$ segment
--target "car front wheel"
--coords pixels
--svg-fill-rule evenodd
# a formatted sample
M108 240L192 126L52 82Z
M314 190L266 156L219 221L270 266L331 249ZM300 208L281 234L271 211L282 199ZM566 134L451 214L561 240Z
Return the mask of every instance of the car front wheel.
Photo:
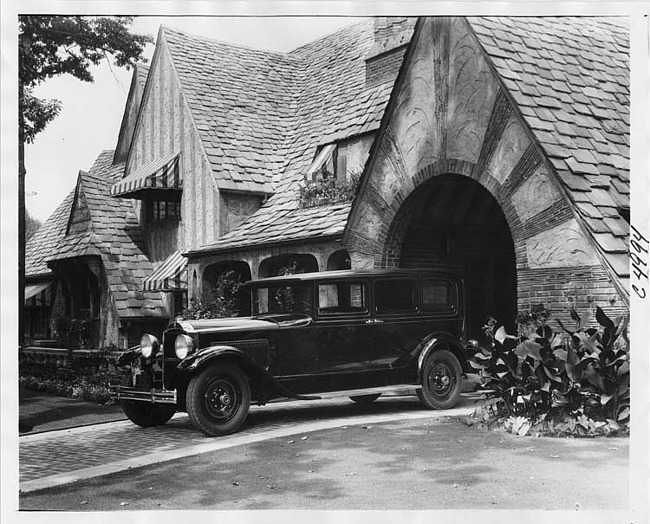
M120 404L127 418L137 425L143 427L152 427L162 425L169 421L176 412L175 406L162 404L154 404L150 402L129 400L121 400ZM133 380L131 372L127 372L123 378L122 383L123 386L133 386Z
M250 405L250 387L247 379L243 372L235 365L225 362L211 365L196 376L192 378L188 386L186 398L187 412L194 427L209 436L218 436L232 433L238 430L246 419Z
M421 402L429 409L448 409L454 406L459 399L462 389L462 369L460 363L454 354L447 350L438 350L429 355L424 364L421 374L421 390L418 390L417 394Z

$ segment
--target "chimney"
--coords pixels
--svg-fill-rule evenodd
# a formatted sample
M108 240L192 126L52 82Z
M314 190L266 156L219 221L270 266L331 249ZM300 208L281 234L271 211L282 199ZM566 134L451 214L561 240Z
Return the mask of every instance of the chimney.
M413 17L374 17L374 42L366 59L366 87L372 87L389 81L394 82L398 72L407 46L410 41L417 18Z

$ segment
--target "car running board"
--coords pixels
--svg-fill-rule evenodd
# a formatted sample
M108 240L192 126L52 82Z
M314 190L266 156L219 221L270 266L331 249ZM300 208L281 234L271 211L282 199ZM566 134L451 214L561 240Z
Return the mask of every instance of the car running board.
M289 398L282 398L269 401L269 403L287 402L294 400L320 400L344 397L361 396L377 394L390 394L390 396L401 396L414 395L421 387L411 384L403 384L394 386L344 390L346 391L323 392L316 395L296 395Z

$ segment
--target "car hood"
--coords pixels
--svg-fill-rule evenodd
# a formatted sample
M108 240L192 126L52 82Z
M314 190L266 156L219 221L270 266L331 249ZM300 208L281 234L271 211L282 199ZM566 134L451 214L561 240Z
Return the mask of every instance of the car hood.
M267 315L255 317L241 317L212 319L190 320L176 321L169 326L169 329L181 329L188 333L224 332L237 331L271 330L277 329L281 326L303 324L307 324L311 322L311 316L300 314L283 314L281 315Z

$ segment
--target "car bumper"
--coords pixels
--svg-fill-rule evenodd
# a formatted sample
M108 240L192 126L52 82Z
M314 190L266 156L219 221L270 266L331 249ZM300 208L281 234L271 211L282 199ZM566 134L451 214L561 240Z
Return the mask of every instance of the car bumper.
M117 400L130 400L147 402L161 404L177 404L177 390L153 389L147 389L123 386L119 386L114 390L114 395Z

